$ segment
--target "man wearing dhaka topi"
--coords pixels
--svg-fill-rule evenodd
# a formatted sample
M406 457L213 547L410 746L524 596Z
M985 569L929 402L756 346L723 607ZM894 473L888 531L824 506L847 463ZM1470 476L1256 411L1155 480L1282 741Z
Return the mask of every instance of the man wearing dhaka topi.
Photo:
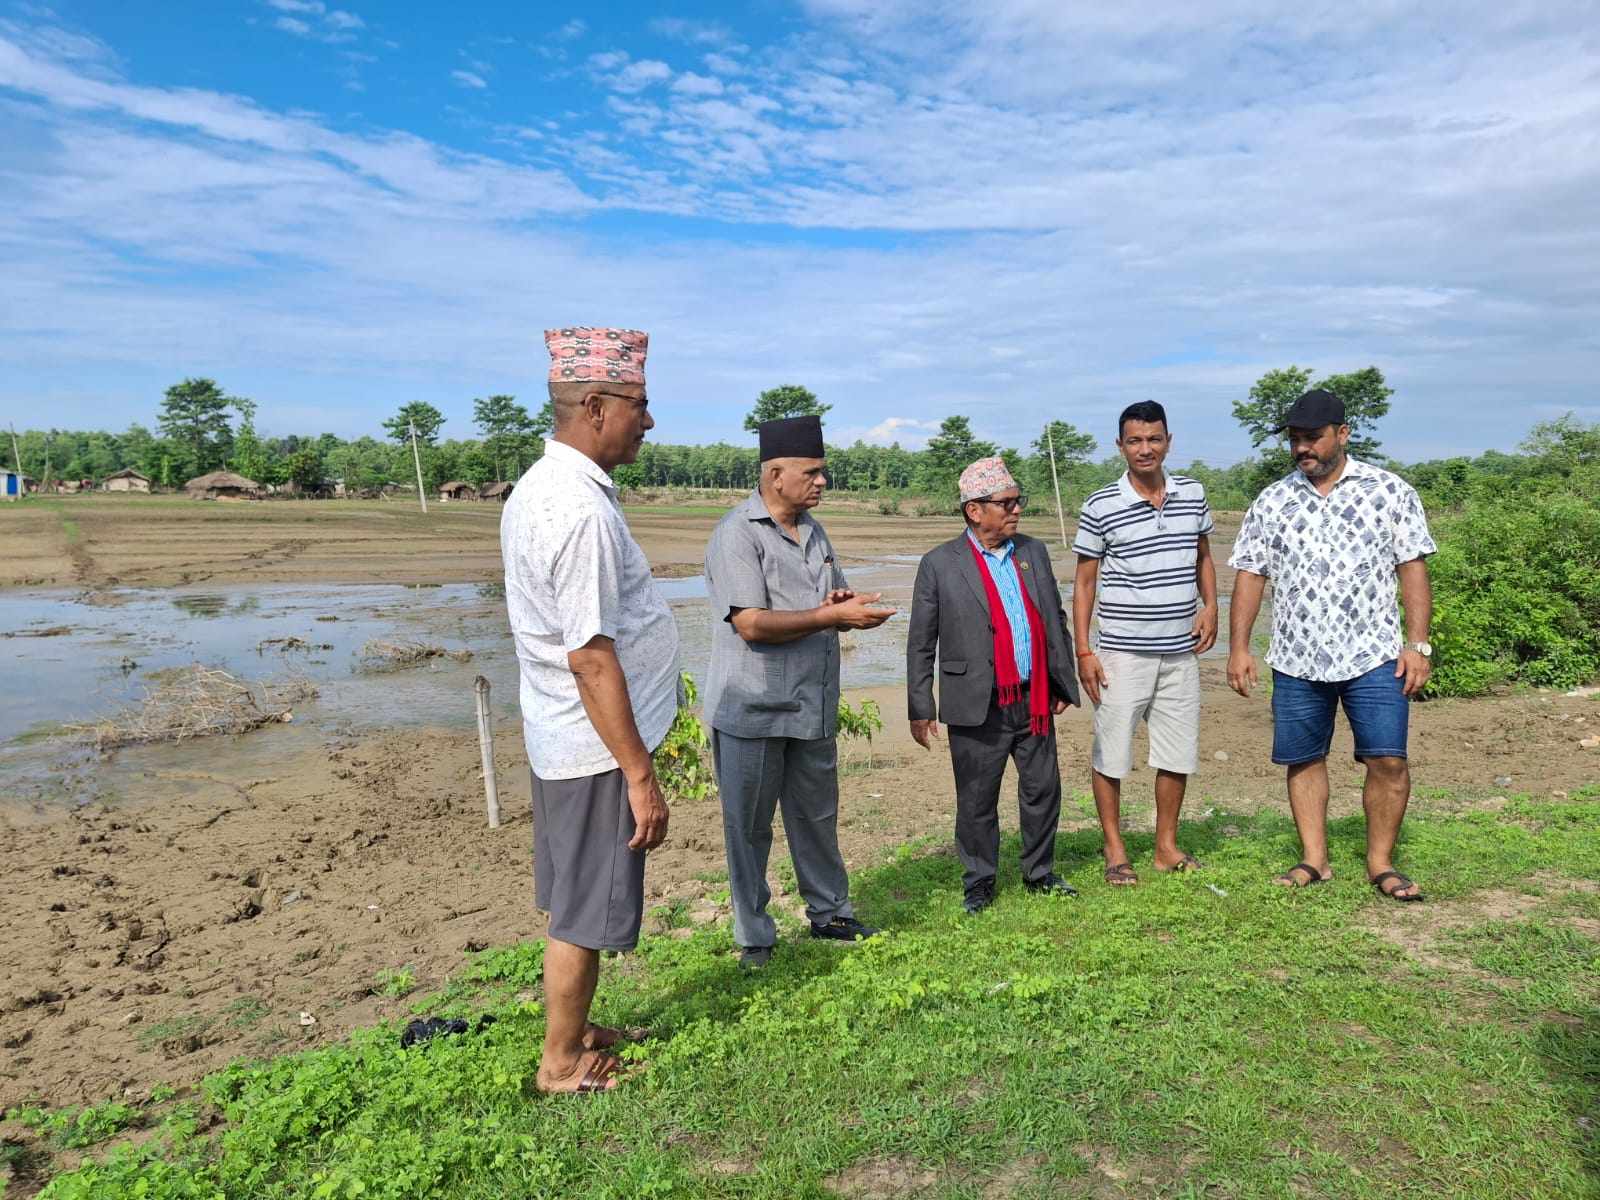
M803 416L763 422L758 429L761 462L758 489L719 521L706 549L706 583L712 609L712 648L705 703L723 812L734 933L742 969L759 970L770 961L778 932L768 906L767 870L775 810L780 807L800 894L805 901L811 937L851 942L877 933L855 918L848 894L848 877L838 843L837 718L840 690L839 629L875 629L895 613L874 595L859 596L849 588L824 528L811 515L828 484L820 418Z
M1062 795L1053 717L1078 702L1072 638L1046 546L1016 531L1026 500L1000 457L973 462L959 477L959 493L966 530L923 556L916 576L907 645L908 714L913 738L930 749L941 720L947 725L956 789L956 842L963 868L964 908L975 915L994 902L999 851L998 798L1007 760L1017 765L1024 887L1031 892L1073 897L1077 892L1054 872L1054 849ZM936 655L939 692L936 712L933 685Z
M611 1050L623 1034L589 1021L601 950L633 949L642 921L645 854L667 836L668 810L653 768L652 753L665 737L677 708L678 636L673 617L623 516L611 470L634 461L652 421L645 386L646 334L634 330L575 327L545 332L555 428L542 457L520 478L502 515L501 534L508 615L518 657L525 743L531 766L536 904L550 916L543 970L548 1022L535 1086L543 1093L600 1092L617 1086L621 1061Z

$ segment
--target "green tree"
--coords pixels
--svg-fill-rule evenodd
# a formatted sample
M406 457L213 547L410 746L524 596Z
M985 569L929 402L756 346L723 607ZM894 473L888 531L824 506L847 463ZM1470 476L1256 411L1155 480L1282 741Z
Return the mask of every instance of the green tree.
M267 452L255 429L254 418L257 407L254 401L241 397L232 397L232 405L239 414L239 424L233 438L232 452L227 465L236 472L256 482L268 482L269 465Z
M959 474L975 460L995 455L996 444L977 439L971 430L969 418L962 416L948 416L941 424L939 433L930 439L921 459L918 481L919 486L931 496L941 500L948 497L954 506Z
M413 401L402 406L394 417L382 422L383 428L396 443L409 442L411 424L414 423L419 445L433 446L445 421L444 415L434 406L424 401Z
M1561 417L1534 425L1521 445L1524 453L1546 459L1553 465L1566 472L1581 464L1600 462L1600 424L1586 424L1580 421L1569 411Z
M216 469L228 458L233 439L227 412L235 403L213 380L205 378L187 378L166 390L158 419L159 428L168 438L187 446L190 468L201 474Z
M529 453L534 435L534 422L523 405L518 404L513 396L501 394L473 400L474 422L484 437L484 450L493 465L492 473L496 479L508 479L520 475L523 462L537 455Z
M529 431L540 439L548 438L553 431L555 425L554 402L548 397L531 422Z
M288 457L285 464L286 476L302 491L316 491L322 488L325 478L325 469L322 457L314 445L304 445Z
M1294 462L1276 430L1294 401L1306 391L1322 387L1339 397L1344 403L1351 432L1348 452L1367 461L1377 457L1380 443L1372 435L1374 427L1389 410L1393 390L1387 386L1382 372L1374 365L1353 373L1330 375L1312 384L1312 370L1291 365L1287 368L1270 370L1253 385L1247 399L1233 402L1233 415L1250 435L1253 446L1263 448L1257 483L1258 487L1290 471Z
M820 403L814 393L801 385L781 385L763 391L757 398L755 406L744 420L744 429L749 432L756 432L760 424L766 421L791 417L813 415L822 416L833 406Z

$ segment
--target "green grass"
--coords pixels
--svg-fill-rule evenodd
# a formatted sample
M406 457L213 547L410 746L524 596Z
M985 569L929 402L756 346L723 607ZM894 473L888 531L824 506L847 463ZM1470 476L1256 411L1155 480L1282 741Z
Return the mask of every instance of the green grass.
M726 926L644 940L637 955L604 963L596 1019L652 1028L636 1077L611 1096L544 1099L531 1091L542 1021L538 945L485 951L434 1001L430 1012L494 1011L496 1024L400 1052L393 1025L265 1064L234 1064L204 1085L226 1124L205 1138L185 1108L142 1146L119 1149L52 1182L46 1197L726 1197L816 1198L867 1191L953 1198L990 1196L1600 1197L1600 1151L1591 1119L1600 1107L1600 959L1581 928L1596 900L1565 881L1600 879L1600 791L1588 788L1570 803L1516 799L1501 812L1409 821L1399 859L1426 886L1432 905L1402 907L1378 899L1362 879L1360 821L1334 823L1335 883L1293 893L1267 881L1299 855L1286 820L1221 814L1184 828L1184 844L1209 864L1205 872L1110 890L1100 882L1097 837L1063 835L1058 859L1084 895L1074 902L1024 895L1011 865L994 909L973 920L959 911L959 865L946 854L909 849L854 880L858 911L894 932L853 949L803 938L790 926L770 969L751 977L736 969ZM1506 888L1518 899L1517 920L1473 920L1475 895ZM1430 937L1428 954L1410 955L1376 928ZM1149 860L1149 837L1133 836L1135 864Z

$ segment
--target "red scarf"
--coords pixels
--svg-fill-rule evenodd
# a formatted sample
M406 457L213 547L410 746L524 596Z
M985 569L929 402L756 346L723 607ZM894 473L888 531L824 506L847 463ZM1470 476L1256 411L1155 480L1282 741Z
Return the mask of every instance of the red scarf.
M1000 706L1005 707L1021 702L1022 682L1017 668L1012 632L1003 602L983 556L973 538L969 536L967 541L984 586L994 638L993 651L996 682ZM1031 634L1031 669L1028 700L1031 734L1043 736L1051 726L1047 655L1043 623L1026 587L1022 584L1019 565L1013 549L1010 565L1018 574L1018 583Z

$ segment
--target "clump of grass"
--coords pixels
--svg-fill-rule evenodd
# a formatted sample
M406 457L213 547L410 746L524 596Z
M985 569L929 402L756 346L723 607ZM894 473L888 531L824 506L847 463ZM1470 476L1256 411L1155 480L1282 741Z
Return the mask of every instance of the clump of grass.
M361 657L364 666L370 670L392 670L412 666L438 658L446 658L458 662L468 662L473 656L472 651L465 649L452 650L440 645L413 640L395 641L371 640L362 648Z
M412 992L416 985L415 976L410 966L382 970L376 975L373 988L373 993L396 999L402 998Z
M292 720L294 703L314 698L319 692L310 680L294 677L280 680L249 683L225 671L197 664L167 673L140 700L118 714L95 721L65 726L66 732L104 751L130 745L175 741L220 734L240 734L268 725Z

